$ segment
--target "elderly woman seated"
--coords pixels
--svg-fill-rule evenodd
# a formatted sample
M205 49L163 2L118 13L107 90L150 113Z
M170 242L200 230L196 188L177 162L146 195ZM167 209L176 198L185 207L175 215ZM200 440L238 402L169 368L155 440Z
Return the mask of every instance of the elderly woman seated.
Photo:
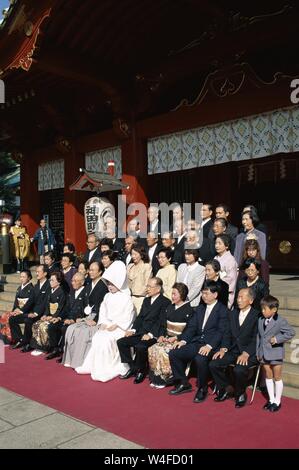
M8 344L12 342L11 329L10 331L9 321L10 317L24 314L28 314L33 303L33 286L31 282L32 277L31 272L27 270L23 270L20 274L20 279L21 285L17 289L13 306L11 312L6 312L0 316L0 337L4 342ZM17 342L13 349L16 347L17 348L22 346L20 342Z
M82 365L75 369L78 374L91 374L91 378L94 380L105 382L127 372L128 366L122 363L117 345L117 340L124 336L126 330L129 329L134 319L135 311L134 307L127 284L126 268L123 262L119 261L115 261L105 272L103 276L103 281L107 284L109 292L105 296L100 308L99 316L97 326L98 330L93 337L91 347Z
M34 350L30 355L37 356L44 353L42 352L48 352L52 353L57 346L57 336L55 333L63 323L66 313L65 309L66 305L66 294L61 286L64 280L63 274L60 272L53 272L50 277L50 283L51 291L47 301L45 313L32 327L32 337L30 345Z
M152 387L163 388L169 383L171 383L172 373L169 360L169 351L172 350L179 340L180 336L182 333L193 313L193 309L186 300L188 295L188 287L183 283L178 283L178 282L173 285L172 294L172 303L167 308L164 320L164 334L158 338L157 343L150 347L148 351L149 369L149 376Z

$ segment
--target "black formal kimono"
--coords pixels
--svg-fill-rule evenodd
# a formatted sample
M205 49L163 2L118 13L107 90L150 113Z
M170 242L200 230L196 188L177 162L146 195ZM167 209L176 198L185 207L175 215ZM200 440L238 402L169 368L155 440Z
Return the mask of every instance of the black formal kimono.
M29 344L32 336L32 325L44 314L48 297L50 293L50 284L48 279L40 286L39 280L33 288L32 295L26 305L26 309L27 313L24 312L22 315L14 316L10 317L9 321L11 330L12 337L15 342L21 341L25 345ZM25 324L24 331L23 335L19 324ZM32 318L28 317L28 313L34 313L36 317Z
M32 338L30 344L31 347L39 350L49 351L58 345L55 345L57 337L56 332L60 327L66 316L66 296L64 290L59 286L53 291L52 289L48 297L44 314L45 316L58 319L57 323L53 323L49 320L43 320L42 318L32 325ZM55 334L51 334L53 330Z

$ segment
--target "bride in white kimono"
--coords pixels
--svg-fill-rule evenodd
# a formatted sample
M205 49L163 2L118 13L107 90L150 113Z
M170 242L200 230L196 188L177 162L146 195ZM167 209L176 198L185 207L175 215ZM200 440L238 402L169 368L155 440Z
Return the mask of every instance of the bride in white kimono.
M102 277L103 281L107 284L109 292L105 296L100 308L98 322L98 331L93 335L91 347L82 365L75 369L78 374L90 374L93 380L105 382L126 373L129 365L121 363L119 352L117 345L117 340L125 335L125 331L129 329L134 319L135 312L129 289L127 287L127 280L126 267L124 263L120 261L116 261L107 268Z

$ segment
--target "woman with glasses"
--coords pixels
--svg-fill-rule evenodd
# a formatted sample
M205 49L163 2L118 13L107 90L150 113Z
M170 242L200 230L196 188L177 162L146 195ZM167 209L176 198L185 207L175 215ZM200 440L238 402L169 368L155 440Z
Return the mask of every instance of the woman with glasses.
M241 289L248 288L252 288L255 294L255 298L252 305L253 308L261 313L260 303L263 298L269 294L269 287L261 277L260 274L261 264L259 260L252 258L247 258L242 267L245 273L245 276L238 280L236 288L235 300L235 304L237 308L237 300L238 294Z

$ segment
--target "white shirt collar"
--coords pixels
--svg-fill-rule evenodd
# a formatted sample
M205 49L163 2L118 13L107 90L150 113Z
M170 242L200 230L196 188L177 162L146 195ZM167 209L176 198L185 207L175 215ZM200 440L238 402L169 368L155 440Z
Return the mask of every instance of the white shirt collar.
M45 279L42 283L40 280L39 284L40 288L41 289L43 285L47 282L47 279Z
M76 300L84 288L84 286L81 287L75 291L75 298Z
M160 294L158 294L156 295L151 297L151 304L153 304L155 300L159 297Z
M96 248L90 251L89 254L89 261L90 261L97 248L96 246Z
M149 247L148 255L150 259L150 261L152 261L153 255L157 246L157 243L155 243L150 249Z
M211 217L209 217L207 218L202 220L202 222L201 227L202 227L208 222L211 220Z

